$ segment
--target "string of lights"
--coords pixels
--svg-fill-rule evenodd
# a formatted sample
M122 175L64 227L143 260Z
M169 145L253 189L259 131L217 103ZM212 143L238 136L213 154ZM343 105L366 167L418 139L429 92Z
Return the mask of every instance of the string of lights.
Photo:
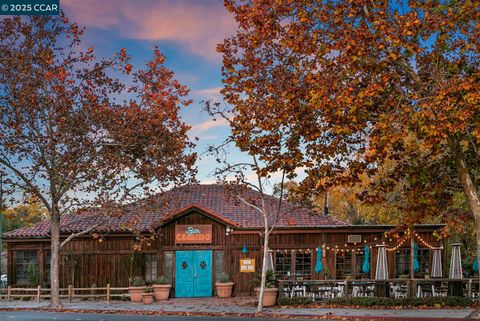
M363 254L364 252L364 246L368 245L371 250L375 246L369 245L372 243L378 243L378 236L365 238L362 242L356 243L345 243L344 241L340 242L332 243L325 243L321 245L321 246L324 251L328 251L332 250L336 253L347 253L349 252ZM404 236L401 237L395 244L391 244L394 240L400 237L398 235L394 235L393 238L388 238L388 245L384 240L382 244L387 246L386 251L395 251L402 247L405 243L405 242L413 237L417 240L424 246L430 249L438 248L438 246L433 245L428 242L424 239L415 231L407 230ZM291 251L295 251L301 253L312 253L312 249L297 249L276 249L275 252L278 253L288 253Z

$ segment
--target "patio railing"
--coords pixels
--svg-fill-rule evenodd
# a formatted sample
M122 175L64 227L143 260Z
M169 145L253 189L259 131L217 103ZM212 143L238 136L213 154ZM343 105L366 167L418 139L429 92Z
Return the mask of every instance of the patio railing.
M112 287L108 284L104 287L76 288L70 285L66 288L60 288L60 299L68 299L70 302L74 299L103 299L108 302L113 299L129 298L130 296L128 291L128 287ZM33 288L22 288L9 286L6 288L0 288L0 298L9 302L16 299L31 300L33 299L39 302L43 299L50 299L50 288L43 288L40 286Z
M279 293L280 297L309 297L315 301L343 297L341 298L362 297L387 297L396 298L419 297L444 297L450 295L469 297L475 299L479 299L479 280L477 279L396 279L383 280L359 279L350 279L346 280L279 280Z

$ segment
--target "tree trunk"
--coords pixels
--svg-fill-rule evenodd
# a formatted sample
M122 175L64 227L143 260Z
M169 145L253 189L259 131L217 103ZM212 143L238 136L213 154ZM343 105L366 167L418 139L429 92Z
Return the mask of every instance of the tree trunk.
M480 258L480 200L475 186L473 182L468 168L462 153L461 147L458 141L454 138L450 140L450 145L452 153L454 157L458 175L466 196L475 221L475 225L477 246L477 258ZM475 317L477 320L480 316L480 311L477 307L477 309Z
M269 231L267 219L265 219L264 221L265 227L265 232L264 230L265 236L264 235L263 254L263 258L262 267L261 280L259 296L259 300L256 312L258 313L262 312L263 306L263 301L265 286L266 279L267 265L269 242Z
M57 211L57 213L52 213L50 221L51 223L51 269L50 273L51 287L51 307L55 308L59 308L62 306L60 301L59 292L59 258L60 236L60 216Z

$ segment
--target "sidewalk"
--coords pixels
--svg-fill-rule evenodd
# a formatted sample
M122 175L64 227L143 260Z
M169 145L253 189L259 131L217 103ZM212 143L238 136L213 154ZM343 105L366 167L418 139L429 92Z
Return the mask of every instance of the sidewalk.
M75 301L71 303L64 302L63 312L86 312L93 313L97 312L106 313L166 314L173 315L233 316L246 316L251 317L255 315L255 308L252 298L238 298L226 299L211 298L207 299L171 299L165 302L160 302L150 305L146 305L124 301L114 301L110 303L102 301ZM443 320L453 321L458 320L465 320L471 312L471 309L422 309L418 310L408 309L387 309L323 308L266 308L261 317L284 318L291 317L295 318L336 319L344 317L348 320L402 320L409 321L420 320L424 321ZM47 301L39 303L31 301L14 301L12 302L0 302L0 310L49 310Z

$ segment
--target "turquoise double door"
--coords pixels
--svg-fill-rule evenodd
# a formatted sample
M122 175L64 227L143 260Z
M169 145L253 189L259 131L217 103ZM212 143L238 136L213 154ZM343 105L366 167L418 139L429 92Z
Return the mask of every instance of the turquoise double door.
M176 251L175 290L175 297L207 297L212 296L212 251Z

